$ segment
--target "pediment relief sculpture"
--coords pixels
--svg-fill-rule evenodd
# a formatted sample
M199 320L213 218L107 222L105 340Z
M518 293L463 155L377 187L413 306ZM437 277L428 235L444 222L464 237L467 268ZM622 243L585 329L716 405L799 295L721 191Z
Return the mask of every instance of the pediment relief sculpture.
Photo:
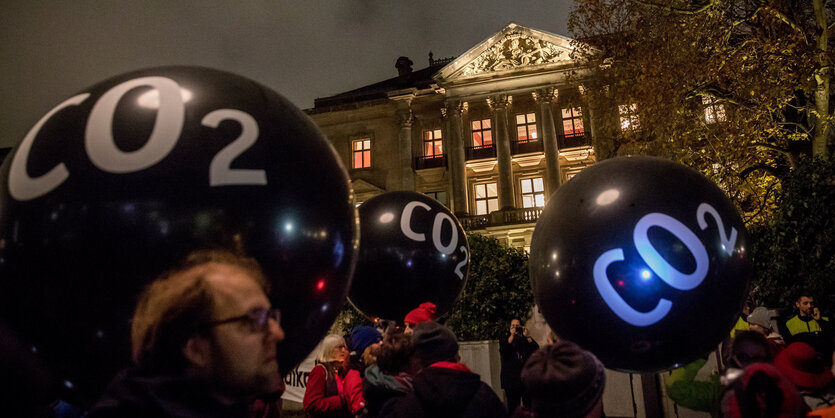
M488 72L512 69L527 66L544 64L570 60L567 50L544 40L532 38L523 33L509 33L500 41L481 54L474 60L465 66L461 74L465 76L475 75Z

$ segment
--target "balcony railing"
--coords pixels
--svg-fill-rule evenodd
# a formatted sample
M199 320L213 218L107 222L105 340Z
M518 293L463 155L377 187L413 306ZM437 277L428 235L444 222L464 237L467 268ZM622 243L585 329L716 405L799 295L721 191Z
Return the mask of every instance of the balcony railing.
M524 154L528 153L543 152L543 148L542 143L539 139L532 139L525 142L514 141L510 141L511 155Z
M488 215L477 215L461 217L458 218L465 230L472 230L483 229L487 227L495 226L519 224L530 223L535 223L541 215L543 208L539 207L535 208L530 208L503 210L493 212Z
M416 157L414 162L415 166L415 170L425 169L439 167L443 167L447 165L446 158L446 153L441 155L433 156L424 156Z
M568 136L564 135L558 135L558 146L560 150L570 148L589 146L591 145L591 135L588 133L577 135L572 135Z
M465 159L469 161L469 160L473 160L491 158L496 158L496 148L492 145L479 146L465 147Z

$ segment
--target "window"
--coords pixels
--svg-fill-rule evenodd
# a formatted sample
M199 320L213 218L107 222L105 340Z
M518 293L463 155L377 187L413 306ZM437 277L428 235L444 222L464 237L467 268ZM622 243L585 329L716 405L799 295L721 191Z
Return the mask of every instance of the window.
M581 108L577 107L578 108L570 108L562 109L563 132L566 137L582 136L584 133L583 119L582 117Z
M429 192L425 192L424 194L436 200L442 204L446 206L448 206L447 192L445 191L431 191Z
M619 105L619 112L621 127L621 131L633 130L637 130L639 127L639 121L637 111L637 105L633 103L634 104L623 105Z
M474 147L487 147L492 146L491 119L484 119L482 120L472 121L472 142Z
M528 113L524 114L516 114L517 136L518 143L523 143L535 140L537 139L537 135L535 115L534 113Z
M486 215L494 211L498 210L498 202L497 183L487 183L483 184L475 184L475 193L476 215Z
M371 168L371 138L360 138L362 139L353 140L352 143L353 156L352 163L352 168L356 169L365 168Z
M440 129L436 129L434 130L426 130L423 132L424 150L424 157L440 157L443 155L442 142L442 134Z
M726 122L726 117L725 110L723 104L719 103L715 97L706 96L702 96L702 103L704 108L705 116L705 120L708 124L719 122Z
M522 201L523 208L543 207L546 203L544 201L545 197L543 179L540 177L537 178L521 179Z

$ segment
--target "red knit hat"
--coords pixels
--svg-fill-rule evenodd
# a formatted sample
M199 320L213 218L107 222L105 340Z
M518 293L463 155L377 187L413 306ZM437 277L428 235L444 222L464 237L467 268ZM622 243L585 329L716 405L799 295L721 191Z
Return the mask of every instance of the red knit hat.
M771 364L763 363L755 363L745 367L742 376L737 378L721 400L721 408L722 416L729 418L739 418L757 416L770 416L782 418L801 418L806 416L806 405L794 385Z
M779 353L775 359L775 365L796 387L816 389L824 387L834 378L831 369L826 367L824 362L815 350L809 344L801 342L796 342L789 345Z
M436 312L436 304L429 302L424 302L419 305L419 307L411 311L405 316L404 321L409 323L418 324L427 321L433 320Z

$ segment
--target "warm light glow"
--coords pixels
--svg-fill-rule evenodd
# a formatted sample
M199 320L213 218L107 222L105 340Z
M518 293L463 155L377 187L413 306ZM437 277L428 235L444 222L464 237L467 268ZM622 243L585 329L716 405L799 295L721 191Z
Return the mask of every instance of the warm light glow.
M317 292L318 291L322 291L325 287L325 280L319 280L316 285Z
M154 109L158 109L160 104L159 99L159 91L156 89L152 89L141 95L137 100L137 103L141 106L147 108ZM188 89L181 88L181 98L184 103L190 101L193 95Z
M394 213L390 212L385 212L380 216L379 221L381 223L389 223L394 220L395 216Z
M597 205L603 206L608 205L614 202L619 198L620 194L619 190L615 189L609 189L599 194L596 200Z

